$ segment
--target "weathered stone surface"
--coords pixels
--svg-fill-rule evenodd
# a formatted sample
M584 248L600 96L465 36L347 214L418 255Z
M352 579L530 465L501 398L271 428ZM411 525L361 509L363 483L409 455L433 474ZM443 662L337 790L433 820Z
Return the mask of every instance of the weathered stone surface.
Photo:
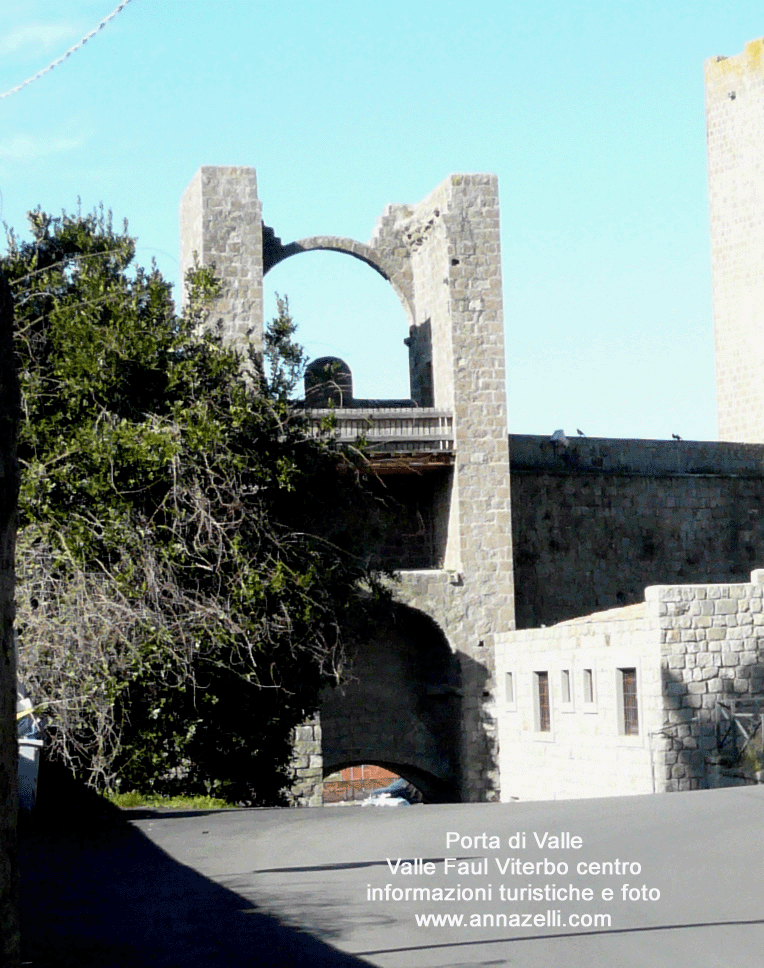
M720 618L727 620L730 606L745 615L759 585L756 581L722 585L653 586L645 590L645 604L607 611L539 630L517 631L497 638L497 676L500 683L509 672L513 676L515 702L499 709L502 761L502 797L546 798L696 789L728 782L719 770L713 770L706 754L717 753L716 721L720 718L718 704L736 698L764 711L764 678L760 675L764 659L757 626L750 624L706 630L719 635L720 640L679 643L698 652L677 657L673 640L689 615L693 624L704 620L701 608L676 608L677 603L727 603ZM619 690L618 671L626 667L636 669L640 728L635 736L623 736L623 695ZM534 721L534 677L540 669L549 675L551 729L542 735ZM594 670L595 703L585 704L581 676L584 669ZM567 669L571 678L571 702L562 702L561 675ZM635 629L633 619L637 609L641 618Z
M548 437L510 434L510 469L512 484L512 520L517 628L529 628L643 600L645 586L696 583L709 588L708 598L692 602L705 615L746 621L734 600L724 599L714 582L747 582L752 565L764 552L764 510L760 501L764 485L764 446L757 444L693 442L643 441L585 438L573 440L564 455L556 454ZM745 600L749 613L761 612L760 596ZM687 606L680 593L672 608Z
M305 730L297 730L295 752L301 765L306 755L315 770L321 753L325 770L363 758L422 773L421 782L449 788L464 800L499 797L495 726L489 713L493 689L493 633L513 626L512 545L505 389L498 186L494 175L453 175L417 206L388 206L368 243L324 235L284 244L262 224L254 168L209 168L198 171L182 202L183 267L190 267L195 251L203 264L214 261L225 285L216 311L230 340L240 340L247 329L262 335L262 279L268 269L283 259L313 249L333 249L358 258L389 280L402 302L416 345L412 358L412 398L452 414L456 459L446 496L438 495L438 528L444 568L404 573L395 595L412 613L433 620L447 657L460 667L459 696L435 697L427 688L451 683L431 682L416 667L416 650L407 647L405 661L390 648L390 669L378 668L373 646L357 661L360 670L376 669L348 688L349 700L332 694L323 709L323 748L313 749ZM378 690L390 692L393 682L398 721L380 711ZM300 775L297 800L306 804L314 798L305 775Z
M764 242L764 219L761 202L761 171L764 160L764 115L760 109L764 94L764 40L755 40L736 56L710 59L706 63L706 101L711 219L711 237L716 348L717 389L720 439L764 443L764 348L760 336L764 322L764 267L760 255Z
M222 319L226 338L235 344L241 342L250 332L256 345L262 345L263 329L262 253L263 249L262 207L257 194L256 174L254 168L205 166L199 169L185 193L181 205L181 264L184 278L197 257L200 265L214 264L223 283L223 290L216 304L213 317Z
M322 731L319 717L315 716L306 723L296 728L293 733L293 751L291 769L293 781L289 794L290 804L298 807L322 805L323 766L321 753L322 747Z

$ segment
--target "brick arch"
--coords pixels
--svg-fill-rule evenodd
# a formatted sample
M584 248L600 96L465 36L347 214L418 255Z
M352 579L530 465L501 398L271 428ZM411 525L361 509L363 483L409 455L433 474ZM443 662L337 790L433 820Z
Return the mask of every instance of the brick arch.
M331 768L324 767L323 771L324 779L349 767L356 767L361 765L382 767L414 785L419 790L423 797L423 802L429 803L438 802L457 802L458 798L453 783L448 782L426 770L410 764L377 760L372 761L366 760L361 761L353 760L336 762ZM393 780L385 780L383 785L387 786Z
M351 256L367 264L389 282L398 296L411 323L414 318L410 294L395 270L380 253L368 245L349 238L332 236L315 236L306 238L284 245L277 239L264 236L263 269L263 276L276 265L288 258L307 251L334 251Z
M373 636L360 647L355 658L352 681L326 694L321 710L323 767L325 775L348 766L366 763L384 766L413 783L432 801L451 801L460 798L459 755L461 711L461 664L443 632L428 615L401 604L390 620L378 626Z

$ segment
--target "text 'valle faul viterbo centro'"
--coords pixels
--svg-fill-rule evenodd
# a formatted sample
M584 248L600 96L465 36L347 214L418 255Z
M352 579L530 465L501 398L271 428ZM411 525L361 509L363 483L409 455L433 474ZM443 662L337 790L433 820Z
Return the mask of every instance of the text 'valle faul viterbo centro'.
M446 856L438 858L386 857L385 884L367 884L366 901L394 904L411 904L413 918L418 927L484 928L489 927L614 929L610 905L620 902L651 905L660 900L662 891L650 882L640 861L632 858L592 856L582 836L566 831L518 830L505 837L484 832L467 836L453 830L445 833Z

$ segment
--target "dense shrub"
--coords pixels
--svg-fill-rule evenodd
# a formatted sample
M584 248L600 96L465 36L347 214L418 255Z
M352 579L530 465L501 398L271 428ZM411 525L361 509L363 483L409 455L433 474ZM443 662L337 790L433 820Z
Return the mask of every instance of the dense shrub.
M267 332L263 356L250 347L246 358L225 344L209 308L218 290L211 268L190 272L188 310L177 315L169 286L156 268L134 267L135 242L126 231L117 232L104 212L53 218L39 210L29 215L33 239L21 243L11 232L3 265L15 295L17 356L25 411L19 451L21 466L18 615L21 673L34 697L45 704L53 753L96 788L213 794L248 803L278 803L286 786L290 729L316 709L320 689L343 678L354 633L384 597L365 548L373 531L374 505L363 484L362 455L340 451L328 435L310 435L300 409L290 401L304 362L286 300Z

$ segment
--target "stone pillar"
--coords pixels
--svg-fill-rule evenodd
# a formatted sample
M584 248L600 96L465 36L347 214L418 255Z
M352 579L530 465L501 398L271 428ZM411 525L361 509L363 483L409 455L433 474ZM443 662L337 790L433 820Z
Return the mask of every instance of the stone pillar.
M370 243L387 261L399 278L410 281L414 331L424 330L431 336L430 373L432 402L436 408L453 411L456 458L445 566L450 578L432 573L404 573L395 596L433 617L461 657L463 694L461 766L463 800L481 800L499 795L494 706L494 633L514 629L514 600L498 191L497 177L489 174L453 174L417 206L390 205L380 220Z
M18 872L16 858L16 828L18 805L17 781L16 670L13 637L14 602L14 561L17 502L19 479L16 457L16 444L20 406L18 382L14 368L12 325L13 318L11 296L5 280L0 275L0 963L11 968L19 963Z
M317 714L295 729L293 735L293 751L291 767L293 781L290 793L290 802L292 806L303 807L323 806L323 777L322 732L319 714Z
M470 675L463 675L463 749L464 784L471 800L498 796L497 736L494 709L494 633L514 629L514 597L502 286L500 244L498 184L496 175L452 175L446 223L448 246L444 261L448 280L450 315L449 338L453 360L453 398L456 463L455 493L458 503L461 568L464 578L464 617L469 619L465 645L474 681L470 688Z
M255 168L246 167L218 167L206 166L199 169L185 192L181 204L181 262L184 280L188 269L193 268L195 254L200 264L206 266L214 265L224 287L213 311L213 319L222 319L224 335L231 344L241 344L250 332L256 345L263 347L263 250L262 207L258 198Z
M764 443L764 338L764 261L761 257L764 243L764 39L749 43L740 55L710 59L705 65L712 260L719 433L720 440Z

